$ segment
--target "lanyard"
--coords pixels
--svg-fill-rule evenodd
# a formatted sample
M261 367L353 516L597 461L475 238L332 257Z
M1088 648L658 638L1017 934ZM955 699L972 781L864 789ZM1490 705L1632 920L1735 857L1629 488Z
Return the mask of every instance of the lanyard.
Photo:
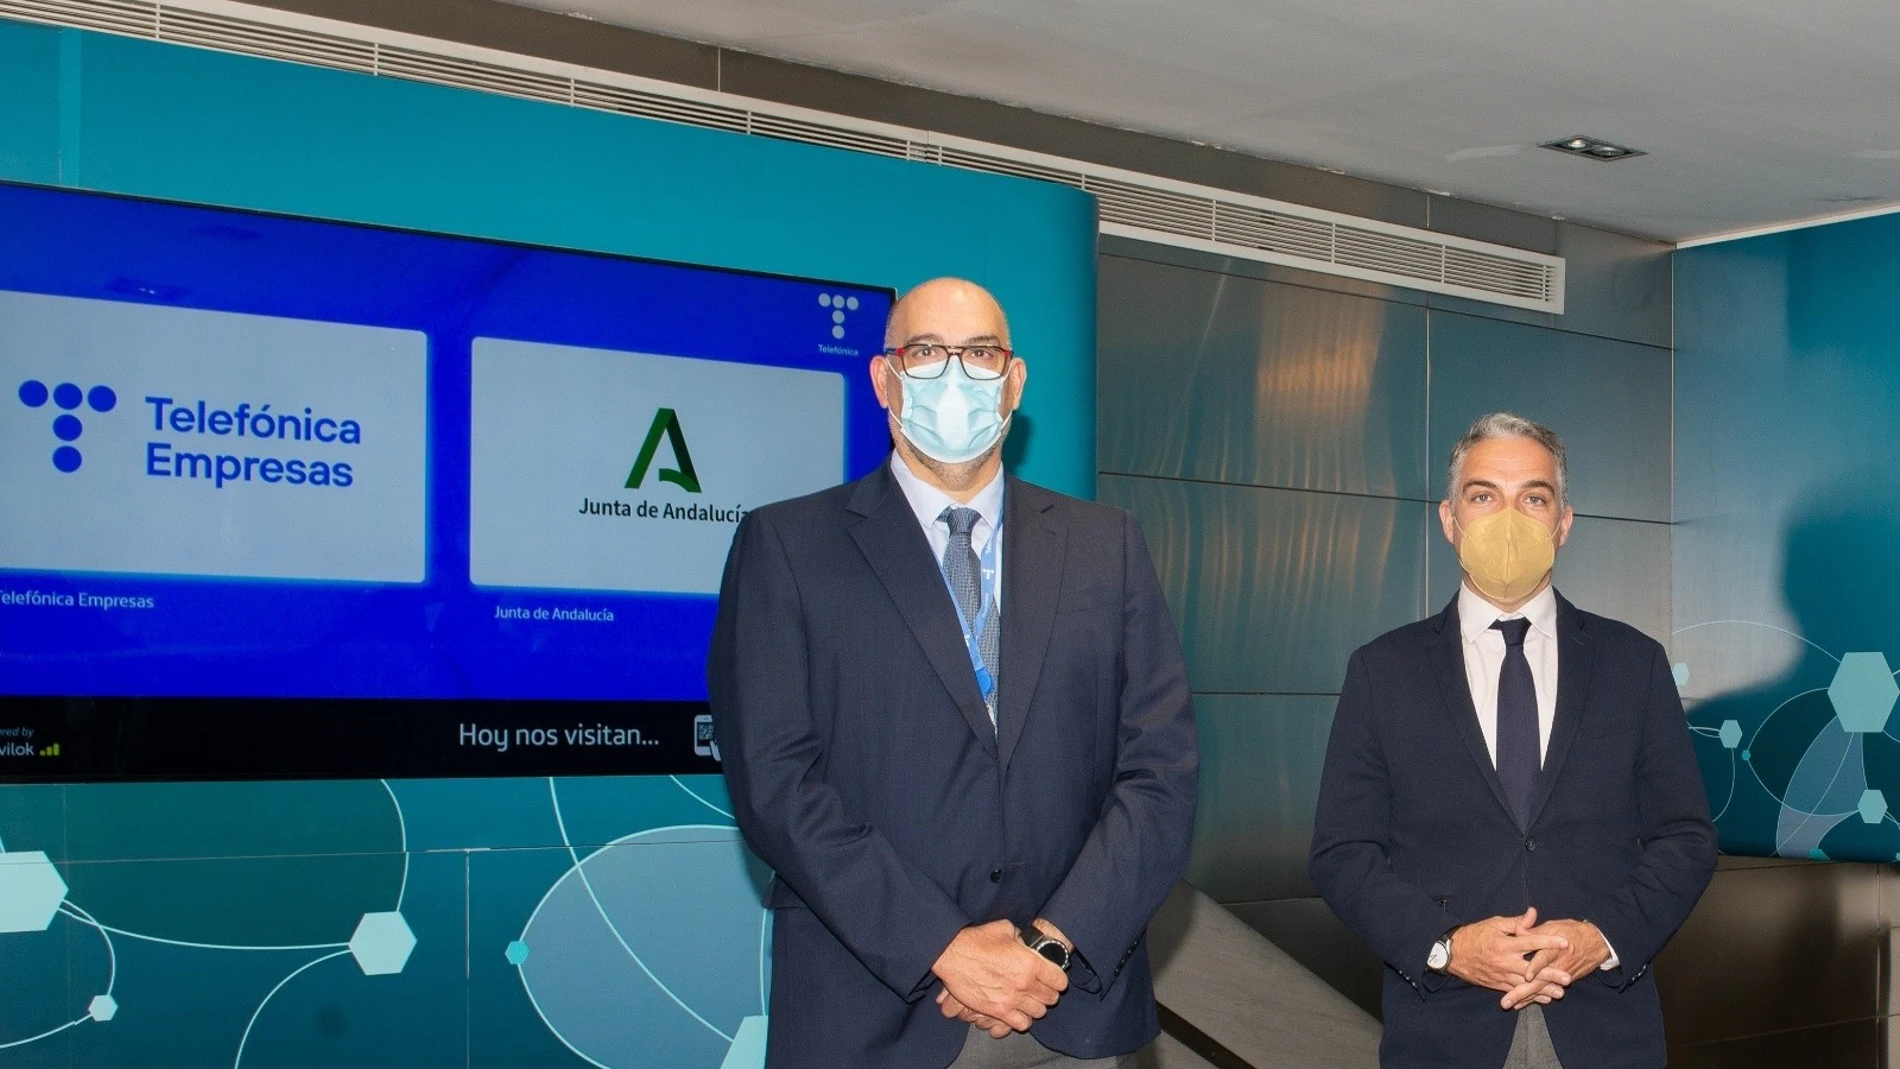
M1002 516L999 509L992 534L979 558L979 603L973 625L964 625L961 609L957 608L956 595L945 572L943 577L959 622L980 690L993 719L996 708L996 669L983 663L980 644L982 635L997 620L996 593L1000 547L1003 536Z

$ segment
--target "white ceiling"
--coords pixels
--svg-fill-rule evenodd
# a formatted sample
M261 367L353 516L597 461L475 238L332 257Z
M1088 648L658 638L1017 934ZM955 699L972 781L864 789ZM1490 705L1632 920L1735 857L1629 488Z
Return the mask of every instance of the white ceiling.
M1900 6L1884 0L1129 0L513 0L618 24L1344 172L1671 241L1900 202ZM1535 148L1539 142L1583 133L1647 150L1648 156L1608 164Z

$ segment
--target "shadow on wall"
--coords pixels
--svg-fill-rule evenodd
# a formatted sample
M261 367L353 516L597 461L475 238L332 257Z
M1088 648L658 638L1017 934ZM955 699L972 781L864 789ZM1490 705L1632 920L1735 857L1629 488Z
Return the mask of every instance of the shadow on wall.
M1900 859L1900 829L1889 807L1900 802L1900 746L1887 719L1898 693L1888 651L1900 651L1900 495L1888 486L1892 479L1871 472L1835 479L1806 497L1793 511L1786 535L1782 593L1803 645L1797 661L1776 680L1711 698L1691 711L1690 720L1725 853L1797 858L1886 861Z
M1005 469L1009 471L1017 471L1025 463L1033 437L1034 427L1033 417L1019 411L1010 421L1002 452Z

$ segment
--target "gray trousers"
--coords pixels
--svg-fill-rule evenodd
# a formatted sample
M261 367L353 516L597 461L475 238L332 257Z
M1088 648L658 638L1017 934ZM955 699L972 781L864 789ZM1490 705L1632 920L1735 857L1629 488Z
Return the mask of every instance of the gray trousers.
M948 1069L1133 1069L1134 1055L1087 1060L1082 1060L1048 1050L1035 1040L1030 1033L1011 1033L1003 1039L994 1039L985 1031L971 1026L962 1051Z
M1519 1011L1514 1036L1503 1069L1562 1069L1548 1031L1543 1005L1533 1004Z

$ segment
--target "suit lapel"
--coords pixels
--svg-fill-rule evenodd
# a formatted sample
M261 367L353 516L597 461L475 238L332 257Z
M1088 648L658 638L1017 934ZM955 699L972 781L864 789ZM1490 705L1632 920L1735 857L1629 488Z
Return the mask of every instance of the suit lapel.
M1484 781L1501 807L1509 815L1511 808L1480 726L1467 679L1456 595L1452 602L1440 615L1436 632L1427 644L1428 655L1438 681L1444 708L1453 721Z
M1558 665L1557 699L1551 735L1537 783L1530 812L1533 824L1550 798L1563 765L1579 732L1587 704L1594 650L1580 613L1563 596L1557 595L1557 621Z
M848 526L852 536L984 750L993 757L996 753L995 732L978 688L967 648L955 621L958 615L924 534L901 489L894 482L887 465L863 479L846 507L854 516ZM1010 635L1006 624L1003 641Z
M1023 731L1052 633L1065 562L1065 539L1055 520L1053 497L1012 477L1006 477L1002 567L1004 584L998 724L1000 759L1005 768Z

